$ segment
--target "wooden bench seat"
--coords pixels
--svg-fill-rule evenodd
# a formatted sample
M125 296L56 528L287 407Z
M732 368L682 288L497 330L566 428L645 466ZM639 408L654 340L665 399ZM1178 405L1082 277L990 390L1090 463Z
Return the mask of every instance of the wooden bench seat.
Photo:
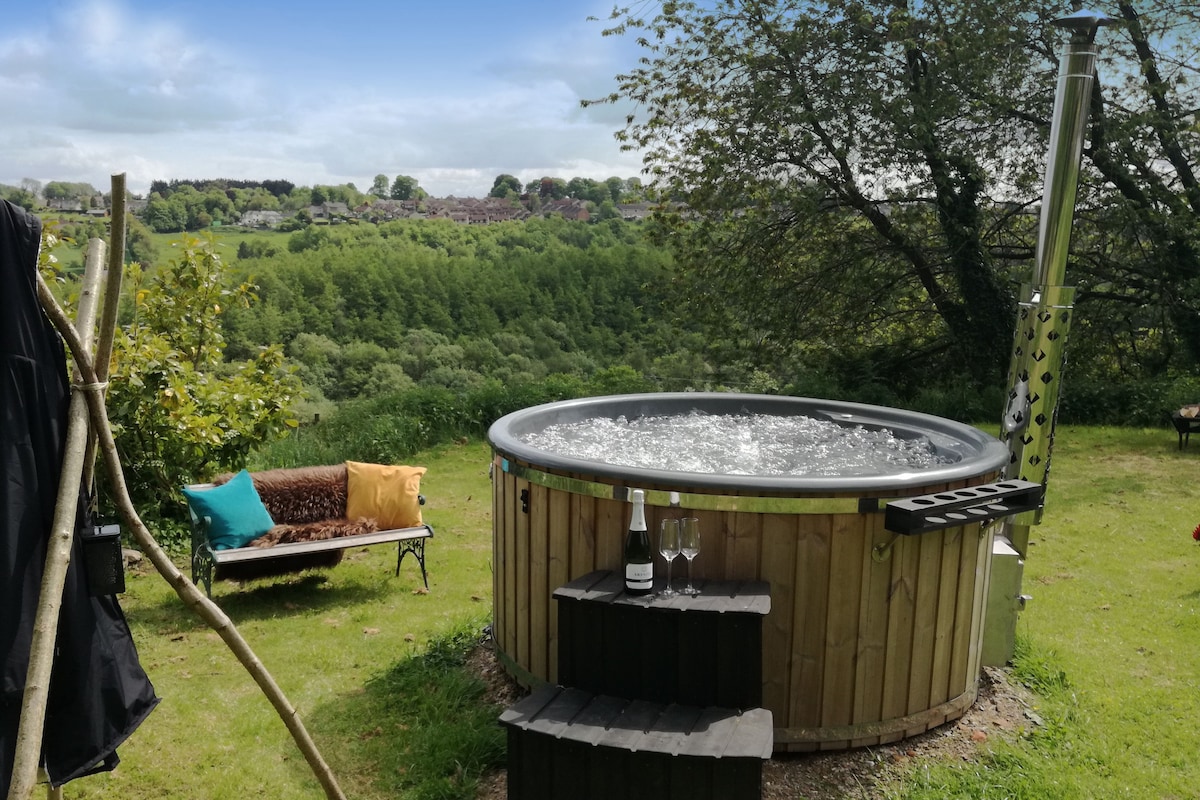
M346 550L374 545L396 543L398 548L395 575L399 574L404 557L411 552L418 563L425 588L429 587L425 558L425 544L435 533L428 523L410 527L350 533L345 531L349 521L344 519L346 490L344 466L270 470L265 473L249 473L263 502L277 524L303 524L322 526L327 519L330 529L338 529L336 535L302 541L280 541L267 547L250 545L219 550L211 546L208 534L209 518L191 513L192 543L192 582L203 585L210 598L213 580L244 580L337 566ZM194 484L188 489L204 491L218 484ZM304 480L290 480L291 472ZM418 496L419 505L424 505L425 497Z

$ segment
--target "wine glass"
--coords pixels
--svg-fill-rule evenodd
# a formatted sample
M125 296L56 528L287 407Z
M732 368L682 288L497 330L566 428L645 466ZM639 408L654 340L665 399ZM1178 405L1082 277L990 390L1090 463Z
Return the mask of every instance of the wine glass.
M673 561L680 553L680 521L676 519L663 519L660 526L659 545L659 552L666 561L667 567L667 576L665 589L660 593L661 596L670 597L679 594L671 587L671 569Z
M688 571L688 580L687 585L681 592L686 595L699 595L699 590L692 585L692 561L699 554L701 540L699 523L699 519L694 517L683 518L680 530L680 553L687 559Z

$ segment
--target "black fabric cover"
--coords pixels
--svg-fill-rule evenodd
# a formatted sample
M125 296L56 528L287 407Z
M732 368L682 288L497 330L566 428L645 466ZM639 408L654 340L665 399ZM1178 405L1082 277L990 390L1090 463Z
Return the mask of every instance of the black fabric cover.
M0 199L0 405L3 415L0 437L0 779L5 795L11 782L15 746L34 621L63 460L70 394L64 346L36 299L36 265L41 226L38 218ZM43 741L44 763L53 786L116 764L116 747L129 736L159 701L149 680L139 663L129 628L115 597L89 597L78 534L63 596ZM86 498L81 490L78 526L88 523Z

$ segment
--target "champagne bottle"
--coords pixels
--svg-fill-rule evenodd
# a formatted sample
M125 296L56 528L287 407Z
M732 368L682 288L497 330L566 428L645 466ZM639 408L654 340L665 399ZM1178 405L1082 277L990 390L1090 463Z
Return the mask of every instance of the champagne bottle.
M625 580L625 592L631 595L645 595L651 592L653 584L653 557L645 517L643 490L635 489L632 493L632 516L624 548Z

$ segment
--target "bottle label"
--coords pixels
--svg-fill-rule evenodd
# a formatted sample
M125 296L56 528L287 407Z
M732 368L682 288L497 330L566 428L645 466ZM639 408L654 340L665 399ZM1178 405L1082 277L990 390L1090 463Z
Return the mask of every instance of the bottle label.
M625 569L625 580L627 588L638 590L648 590L652 588L653 582L653 563L627 563Z

